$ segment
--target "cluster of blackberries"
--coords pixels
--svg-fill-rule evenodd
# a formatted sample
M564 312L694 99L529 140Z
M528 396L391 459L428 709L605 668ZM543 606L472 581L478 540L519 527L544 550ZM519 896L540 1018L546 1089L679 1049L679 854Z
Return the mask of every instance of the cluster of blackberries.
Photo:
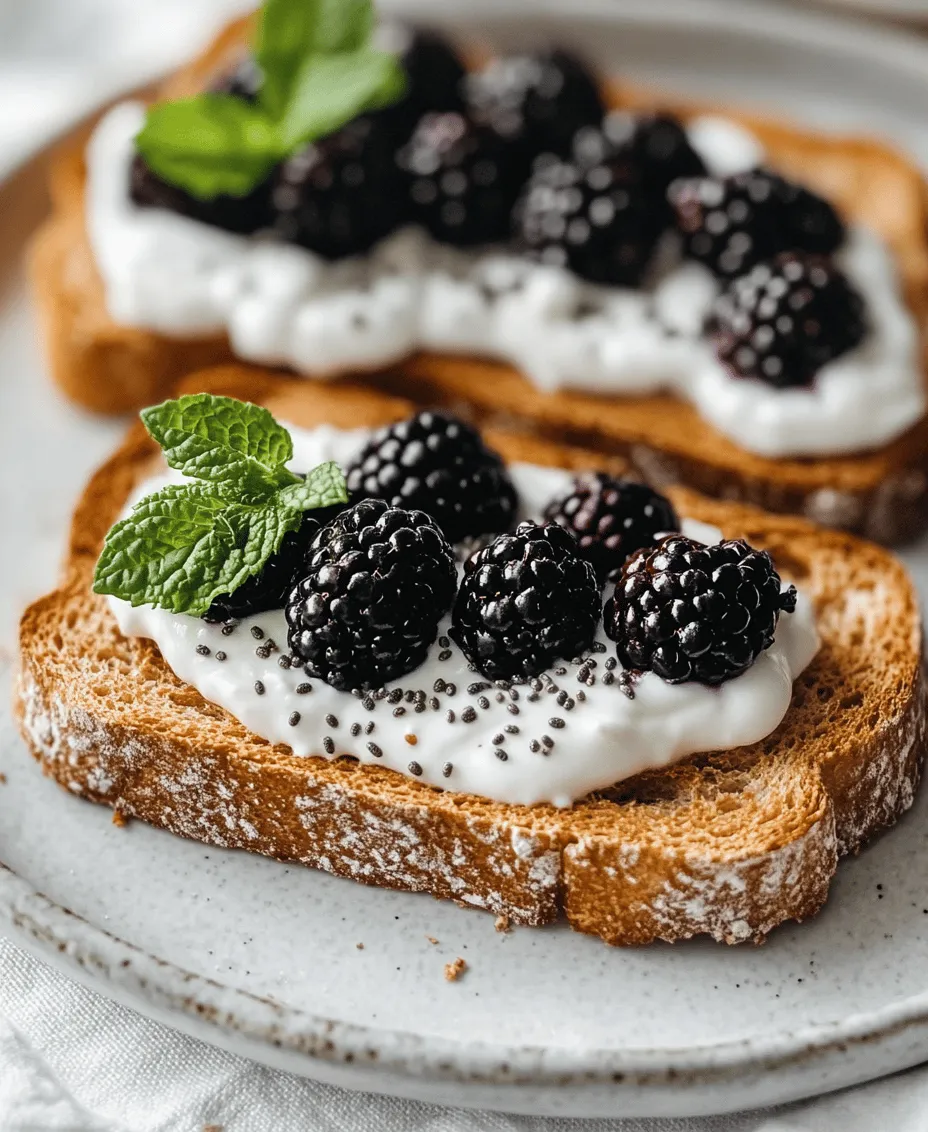
M558 661L589 652L601 620L603 586L616 583L605 609L605 629L626 668L651 669L667 680L716 683L741 673L772 640L779 611L794 606L794 592L783 593L769 556L738 542L705 547L676 533L680 522L669 500L643 484L598 473L578 477L567 494L550 502L541 521L516 523L517 495L504 464L471 427L446 414L426 411L376 432L347 469L348 504L309 514L259 573L232 594L216 599L204 618L218 622L284 606L292 656L307 672L342 690L375 688L418 667L437 638L441 621L451 612L450 635L476 669L491 679L522 680L534 677ZM491 540L466 558L459 586L453 544L483 535Z

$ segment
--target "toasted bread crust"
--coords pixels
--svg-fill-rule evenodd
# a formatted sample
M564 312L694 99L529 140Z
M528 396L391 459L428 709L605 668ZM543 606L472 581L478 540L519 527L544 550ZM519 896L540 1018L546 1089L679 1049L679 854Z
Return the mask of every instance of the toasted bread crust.
M799 514L891 544L914 536L928 524L928 418L877 451L821 460L769 459L747 452L708 425L691 406L673 396L610 398L573 391L543 395L511 367L472 359L422 355L371 381L413 399L466 406L482 420L513 422L567 443L630 456L658 486L681 481L709 495L754 503L774 511ZM64 149L53 169L54 213L37 235L31 255L31 273L53 375L64 391L81 404L100 412L127 412L164 397L183 376L198 368L233 360L225 339L177 340L115 324L109 317L86 233L83 214L85 133ZM924 183L916 166L889 147L868 139L831 137L723 108L726 115L749 126L760 137L774 165L825 193L849 217L869 224L887 239L897 258L907 300L921 326L928 324L928 237ZM229 25L208 50L171 78L159 92L166 98L195 92L241 50L250 26L245 19ZM659 94L612 82L607 92L614 105L636 108L662 106L686 118L714 108L666 101Z
M759 940L781 921L810 917L823 904L839 857L894 821L912 802L926 746L926 697L917 599L901 564L881 549L795 519L704 498L679 487L670 493L678 510L768 549L815 603L823 649L795 685L793 704L781 727L758 745L696 756L662 771L648 772L560 811L548 806L520 807L433 789L382 768L320 758L298 759L286 746L271 746L174 677L151 642L122 639L104 601L90 593L92 571L103 537L134 485L149 472L156 449L137 425L119 451L93 477L76 511L61 587L26 610L21 627L21 662L17 707L24 738L47 774L75 793L184 836L300 862L376 885L423 891L509 916L514 924L542 924L564 915L572 926L615 944L681 939L703 932L725 941ZM316 387L238 366L192 377L189 386L259 401L298 424L374 425L406 415L412 406L348 383ZM487 438L508 458L580 468L603 461L593 454L514 434L492 433Z

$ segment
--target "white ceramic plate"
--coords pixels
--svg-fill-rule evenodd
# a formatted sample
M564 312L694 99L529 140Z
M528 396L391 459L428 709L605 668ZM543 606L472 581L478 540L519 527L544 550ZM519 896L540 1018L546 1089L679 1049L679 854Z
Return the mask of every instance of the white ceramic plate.
M141 826L116 829L108 812L70 797L40 775L14 733L4 695L0 703L0 876L0 924L19 942L99 989L157 1018L263 1062L341 1084L451 1103L540 1113L658 1115L721 1111L785 1100L871 1078L928 1057L928 872L925 868L927 795L896 830L840 871L828 909L810 925L783 928L762 948L727 949L707 943L617 951L562 928L495 933L492 918L420 897L385 892L241 853L217 851ZM928 131L921 111L928 98L928 48L817 16L742 5L574 0L568 21L537 1L531 9L498 0L470 0L467 20L505 44L553 35L570 39L616 69L687 91L776 106L816 121L888 132L928 160ZM0 246L11 256L0 268L0 487L5 539L0 561L0 628L9 651L18 606L51 584L65 524L81 480L116 440L121 424L88 418L58 400L43 379L29 310L11 252L42 213L34 167L9 184L0 203ZM928 543L907 556L928 593ZM444 982L443 964L460 955L470 967L456 984Z

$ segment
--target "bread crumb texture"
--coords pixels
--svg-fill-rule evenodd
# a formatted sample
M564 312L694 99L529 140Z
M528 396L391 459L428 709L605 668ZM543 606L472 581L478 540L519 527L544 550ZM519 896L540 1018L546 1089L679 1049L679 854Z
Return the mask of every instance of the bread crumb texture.
M730 751L702 753L664 770L648 772L581 800L568 810L514 806L433 788L380 767L350 761L295 757L287 746L268 744L174 676L151 641L122 638L104 600L89 591L101 540L134 485L150 471L153 446L139 425L91 481L75 513L69 555L60 588L29 607L21 623L18 712L31 753L64 788L116 811L212 845L247 849L383 887L419 891L490 912L513 925L540 925L565 917L571 926L617 945L708 935L725 942L759 941L780 922L811 917L824 903L838 859L893 822L912 802L924 753L926 706L921 631L915 594L901 563L876 546L807 523L673 489L669 493L678 511L769 550L783 573L814 603L823 647L795 685L792 706L780 727L760 743ZM343 384L314 386L232 367L194 377L187 386L263 401L278 415L297 424L374 425L406 416L409 404ZM592 454L525 437L495 433L491 441L507 457L577 467L596 464Z
M467 963L463 958L458 957L454 960L446 964L444 968L444 976L447 981L452 982L456 982L467 969Z

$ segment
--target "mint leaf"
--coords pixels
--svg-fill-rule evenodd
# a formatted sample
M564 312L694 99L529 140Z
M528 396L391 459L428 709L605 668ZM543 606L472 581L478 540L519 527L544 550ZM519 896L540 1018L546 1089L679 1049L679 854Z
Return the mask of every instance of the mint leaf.
M320 0L318 15L318 22L314 39L314 48L316 53L330 53L354 51L366 44L372 34L374 23L374 10L371 0Z
M211 199L220 194L243 197L267 176L283 156L277 125L259 108L239 99L214 93L204 93L194 97L149 107L144 126L135 139L136 147L150 168L166 181L179 186L200 199Z
M365 47L355 51L312 56L306 59L296 79L291 97L279 125L281 142L288 152L309 141L332 132L364 111L386 106L397 100L405 88L405 75L396 57L388 53Z
M278 492L277 499L282 506L300 511L314 510L348 502L347 490L344 476L340 467L334 462L327 462L318 466L299 483L284 487Z
M207 484L169 485L141 501L127 517L116 523L109 533L95 571L93 592L118 597L134 605L152 604L176 613L203 614L218 595L233 592L260 569L271 555L277 551L286 533L299 528L302 511L273 502L248 504L213 493Z
M267 409L231 398L205 394L192 394L142 411L141 417L149 433L163 449L166 463L187 476L223 485L244 495L266 497L282 486L304 483L284 466L293 456L292 440L286 429L278 423Z
M316 49L316 33L324 0L266 0L260 11L254 49L255 59L262 72L264 80L259 95L259 103L272 118L277 119L283 114L299 69L304 59Z

